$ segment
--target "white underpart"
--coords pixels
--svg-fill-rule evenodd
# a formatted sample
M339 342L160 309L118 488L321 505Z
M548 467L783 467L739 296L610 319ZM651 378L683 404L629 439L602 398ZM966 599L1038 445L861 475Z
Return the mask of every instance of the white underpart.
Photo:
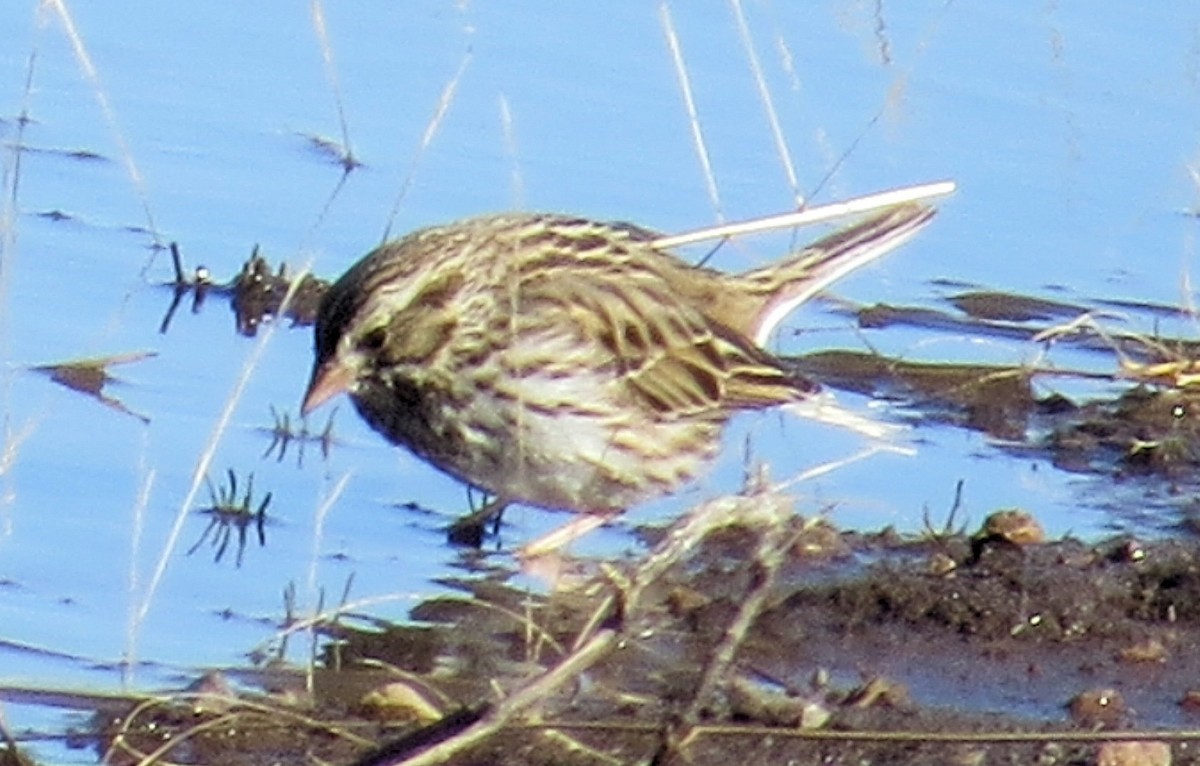
M686 442L694 425L685 420L674 423L661 423L655 429L636 428L624 421L625 408L615 403L622 395L622 383L611 371L591 373L579 357L583 353L572 336L546 332L521 336L521 341L506 349L506 362L522 373L508 381L510 393L519 400L536 403L537 407L518 407L517 442L509 447L517 453L516 474L508 480L521 493L531 496L544 496L546 492L566 493L595 491L599 476L634 476L644 473L650 460L668 475L695 458L679 457L679 443ZM637 439L638 450L627 449Z

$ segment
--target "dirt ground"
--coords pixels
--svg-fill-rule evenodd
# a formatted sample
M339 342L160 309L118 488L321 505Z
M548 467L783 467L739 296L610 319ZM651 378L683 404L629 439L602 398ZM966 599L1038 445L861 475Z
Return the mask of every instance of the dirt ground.
M374 624L352 617L320 627L329 640L307 690L301 671L270 668L229 678L212 675L180 695L97 706L94 731L78 733L79 744L107 755L108 763L140 763L152 752L173 763L729 764L994 764L1199 763L1200 684L1200 550L1195 541L1148 543L1122 537L1092 547L1072 540L1042 541L1035 520L1020 512L997 513L971 534L941 529L916 538L848 533L798 517L792 499L766 491L708 502L670 529L647 532L651 553L634 563L559 562L559 589L547 597L508 587L505 575L450 584L458 593L417 606L410 625Z

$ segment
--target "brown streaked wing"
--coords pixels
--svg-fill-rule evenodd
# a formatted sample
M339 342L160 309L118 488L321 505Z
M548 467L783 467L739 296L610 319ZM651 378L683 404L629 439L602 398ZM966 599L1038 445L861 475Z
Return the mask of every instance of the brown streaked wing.
M720 418L733 409L764 407L794 400L816 386L783 371L768 354L756 348L748 339L714 323L682 300L656 272L631 262L602 264L594 259L573 268L529 270L519 289L519 314L532 332L560 332L567 327L581 347L579 358L596 368L610 367L618 373L630 398L658 417L709 415Z

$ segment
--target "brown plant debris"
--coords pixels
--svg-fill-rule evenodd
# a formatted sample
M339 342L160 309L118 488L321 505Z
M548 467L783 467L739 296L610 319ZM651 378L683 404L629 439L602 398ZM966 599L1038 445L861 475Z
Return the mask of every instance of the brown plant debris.
M110 367L138 362L157 356L156 352L133 352L102 357L96 357L45 365L33 366L32 370L47 375L52 381L69 389L85 395L112 409L137 418L148 423L149 418L131 410L120 400L105 393L106 387L117 379L108 372Z

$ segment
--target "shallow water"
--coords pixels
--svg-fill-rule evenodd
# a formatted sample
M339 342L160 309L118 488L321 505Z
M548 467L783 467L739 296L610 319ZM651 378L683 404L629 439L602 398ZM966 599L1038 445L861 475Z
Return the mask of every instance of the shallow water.
M232 278L257 243L266 255L332 278L385 235L464 215L512 207L568 211L674 231L789 209L800 194L817 202L949 177L961 189L918 241L837 289L848 300L945 307L943 280L1064 300L1114 298L1180 305L1195 264L1197 123L1200 111L1200 9L1164 2L1129 14L1096 6L834 2L821 7L747 3L746 22L799 184L791 187L730 8L669 5L712 164L718 204L708 194L657 4L597 6L377 3L322 8L338 87L332 87L312 15L292 4L258 4L233 12L203 5L41 6L7 0L0 36L0 135L4 140L3 301L0 316L6 454L0 522L0 642L0 684L99 689L174 685L200 667L235 665L272 635L284 617L283 589L294 582L301 611L337 600L352 577L351 598L401 595L368 611L397 619L465 556L446 545L440 526L466 507L464 490L370 434L343 402L335 416L336 445L328 462L310 444L304 460L267 458L272 407L295 414L310 364L310 332L281 325L265 342L238 336L225 304L213 298L195 315L185 303L164 335L157 331L170 300L171 259L151 245L176 240L188 265L205 264L219 281ZM965 479L965 510L976 520L997 507L1026 506L1055 534L1094 536L1113 528L1159 530L1175 520L1130 513L1145 497L1114 504L1106 487L997 450L986 437L946 426L914 430L918 457L879 456L801 486L805 507L848 525L912 529L951 506L957 480ZM690 500L738 487L747 437L778 480L859 449L856 438L764 414L736 425L722 466L684 497L639 510L633 521L660 519ZM810 332L781 334L780 351L871 345L908 359L1020 363L1038 359L1039 346L898 329L856 332L845 318L813 307L794 319ZM272 492L266 548L251 545L240 568L205 547L186 555L207 525L202 472L219 484L228 468L254 473L257 497ZM115 368L107 392L149 423L49 382L28 365L141 350L158 356ZM731 270L777 257L789 240L776 236L723 249L714 264ZM506 550L558 524L559 515L517 509L501 539ZM314 135L342 144L340 104L358 169L349 175L310 140ZM612 554L636 547L621 528L581 543L581 552ZM3 711L12 728L45 727L46 712L13 704ZM1104 367L1112 360L1055 351L1058 365ZM243 374L248 376L225 427L218 427ZM346 487L325 516L318 509L343 479ZM430 129L441 98L453 86L443 120ZM1190 337L1195 328L1178 321L1159 328ZM1135 329L1154 331L1154 321L1133 316ZM59 761L88 756L45 749Z

